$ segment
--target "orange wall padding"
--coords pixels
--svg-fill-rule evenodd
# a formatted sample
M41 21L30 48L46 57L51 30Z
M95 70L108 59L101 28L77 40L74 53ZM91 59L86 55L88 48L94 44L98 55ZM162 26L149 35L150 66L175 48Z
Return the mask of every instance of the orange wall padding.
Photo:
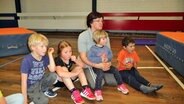
M184 32L160 32L160 34L174 40L181 43L184 43Z
M0 28L0 35L17 35L17 34L21 35L34 33L35 32L24 28Z

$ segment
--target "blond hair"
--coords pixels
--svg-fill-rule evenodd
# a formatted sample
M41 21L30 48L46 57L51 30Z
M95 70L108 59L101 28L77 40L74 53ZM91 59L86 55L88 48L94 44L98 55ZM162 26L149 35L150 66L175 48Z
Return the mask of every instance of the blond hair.
M42 43L46 46L48 46L48 42L49 44L47 37L46 37L42 34L38 33L34 33L29 37L28 41L28 45L30 50L32 51L31 46L34 46L39 44Z
M107 38L108 37L108 33L106 31L102 30L98 30L94 32L93 35L93 41L94 39L95 43L99 43L101 38Z

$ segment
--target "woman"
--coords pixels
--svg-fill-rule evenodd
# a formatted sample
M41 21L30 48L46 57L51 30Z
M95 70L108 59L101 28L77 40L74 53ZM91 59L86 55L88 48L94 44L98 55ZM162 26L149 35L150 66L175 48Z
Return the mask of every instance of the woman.
M94 73L92 68L90 67L94 67L100 69L106 69L110 68L111 64L111 62L96 63L91 62L87 57L87 54L91 46L95 45L95 41L94 43L92 36L94 31L95 32L97 30L102 30L103 28L103 22L104 18L102 14L98 12L92 12L87 15L87 20L86 22L88 27L87 30L86 30L81 33L80 34L78 38L78 51L80 55L80 59L84 62L87 67L87 70L84 70L88 81L91 88L95 88L95 83L96 75ZM117 81L116 83L114 76L110 74L110 75L107 74L105 75L105 81L109 84L108 82L112 83L110 84L113 85L117 85ZM107 45L110 49L110 42L108 37L107 40ZM102 86L104 83L105 82L102 82ZM107 77L108 75L108 78L106 78Z

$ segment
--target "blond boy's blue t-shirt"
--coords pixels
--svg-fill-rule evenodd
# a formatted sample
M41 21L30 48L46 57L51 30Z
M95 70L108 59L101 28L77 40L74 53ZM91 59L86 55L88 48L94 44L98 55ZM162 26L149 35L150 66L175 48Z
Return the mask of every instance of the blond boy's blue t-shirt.
M41 80L42 79L46 69L47 69L47 67L49 64L49 60L48 56L43 56L41 60L39 61L34 58L31 54L29 54L25 56L22 62L21 67L21 73L27 74L27 82L28 88L32 85Z

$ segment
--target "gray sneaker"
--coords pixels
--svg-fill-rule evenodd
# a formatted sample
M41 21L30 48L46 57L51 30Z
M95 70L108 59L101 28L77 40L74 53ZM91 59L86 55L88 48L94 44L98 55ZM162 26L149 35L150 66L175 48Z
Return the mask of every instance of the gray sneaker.
M146 94L156 91L156 88L143 85L141 85L140 88L141 91Z
M150 85L150 87L152 87L156 88L155 92L156 91L160 90L163 86L163 84L157 84L159 85L154 84L156 85Z

